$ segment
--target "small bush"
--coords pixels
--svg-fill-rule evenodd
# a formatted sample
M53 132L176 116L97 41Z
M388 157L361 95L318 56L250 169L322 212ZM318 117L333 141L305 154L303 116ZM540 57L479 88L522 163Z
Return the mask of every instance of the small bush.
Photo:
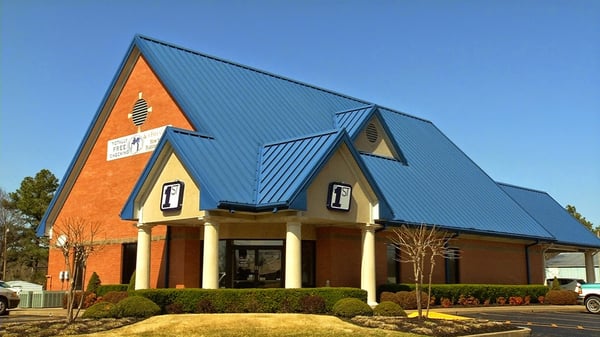
M82 316L84 318L92 318L96 319L105 318L109 318L113 317L113 312L115 304L108 302L99 302L86 309Z
M112 291L107 293L102 297L102 301L109 302L115 304L116 304L125 298L129 297L129 293L125 291Z
M97 295L97 290L101 283L100 279L97 273L95 272L93 272L89 279L86 291L89 292L93 293Z
M340 300L334 305L333 310L333 314L338 317L351 318L357 316L373 316L373 309L366 303L356 298L345 298Z
M373 314L376 316L401 316L405 317L407 315L406 314L402 308L396 303L389 301L382 301L381 303L376 306L373 310Z
M561 290L560 283L557 278L556 275L553 279L551 286L551 290Z
M414 291L406 292L408 291L401 291L396 294L396 303L400 305L404 309L417 309L417 303L416 292ZM421 292L421 307L424 308L426 307L429 301L428 293Z
M96 295L95 293L91 292L85 296L83 304L83 308L88 308L90 307L99 301L99 299Z
M136 271L134 271L131 276L130 281L128 285L127 291L130 292L131 292L135 291L136 273Z
M113 312L115 317L130 317L145 318L153 316L159 314L161 310L159 306L150 300L146 298L139 296L132 296L124 299L115 305Z
M544 304L557 305L572 305L577 304L578 293L568 290L550 290L546 295L544 299Z
M73 308L75 309L79 308L80 300L81 302L81 298L83 295L83 301L81 304L81 309L85 309L88 307L85 305L90 305L95 303L95 300L91 301L87 301L85 300L89 295L90 297L90 293L79 291L74 291L73 294L74 300L73 304ZM62 304L64 310L65 308L66 310L69 298L68 292L63 298L63 302Z
M300 307L302 313L311 314L320 314L326 312L326 307L325 300L321 296L315 295L308 295L300 298Z
M397 298L396 293L385 291L386 292L382 292L380 296L380 301L383 302L389 301L391 302L398 303L398 299Z

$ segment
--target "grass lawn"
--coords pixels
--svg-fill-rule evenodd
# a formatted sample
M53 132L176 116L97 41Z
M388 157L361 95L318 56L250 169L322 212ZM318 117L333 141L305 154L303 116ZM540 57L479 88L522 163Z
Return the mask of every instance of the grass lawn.
M386 330L365 328L346 322L334 316L295 314L184 314L155 316L140 322L120 328L108 331L84 335L82 336L107 337L137 337L187 336L208 337L214 336L233 337L256 336L273 337L285 336L310 337L328 336L343 337L347 336L400 337L410 337L418 335Z

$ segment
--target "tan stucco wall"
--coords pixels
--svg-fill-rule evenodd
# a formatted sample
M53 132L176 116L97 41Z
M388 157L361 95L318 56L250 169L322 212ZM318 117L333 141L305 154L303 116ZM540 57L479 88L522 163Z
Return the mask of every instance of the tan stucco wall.
M146 180L144 186L148 191L141 199L139 203L143 208L143 223L164 223L168 221L187 219L195 220L205 213L199 210L200 204L200 189L192 179L175 154L171 152L163 165L155 166L152 171L157 172L157 178ZM184 183L183 205L180 211L161 211L160 206L161 201L163 184L168 182L179 181Z
M306 216L309 218L323 219L332 223L339 222L351 224L360 223L370 223L373 221L372 216L372 206L377 202L375 195L350 152L346 145L342 145L313 181L308 189L307 198L307 207ZM327 204L328 187L331 182L340 182L348 184L352 186L352 199L350 209L348 212L329 210Z

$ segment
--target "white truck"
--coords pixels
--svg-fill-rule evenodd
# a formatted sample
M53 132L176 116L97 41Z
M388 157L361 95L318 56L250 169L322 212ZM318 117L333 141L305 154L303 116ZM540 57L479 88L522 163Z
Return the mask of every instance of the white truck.
M591 313L600 314L600 283L590 283L586 284L580 284L578 303L585 305L587 311Z

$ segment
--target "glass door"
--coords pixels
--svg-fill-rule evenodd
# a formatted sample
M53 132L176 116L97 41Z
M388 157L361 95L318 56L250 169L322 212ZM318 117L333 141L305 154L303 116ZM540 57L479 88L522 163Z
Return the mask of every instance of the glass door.
M236 246L234 250L233 259L234 273L233 286L236 288L265 288L282 287L282 247L263 247L241 246Z

